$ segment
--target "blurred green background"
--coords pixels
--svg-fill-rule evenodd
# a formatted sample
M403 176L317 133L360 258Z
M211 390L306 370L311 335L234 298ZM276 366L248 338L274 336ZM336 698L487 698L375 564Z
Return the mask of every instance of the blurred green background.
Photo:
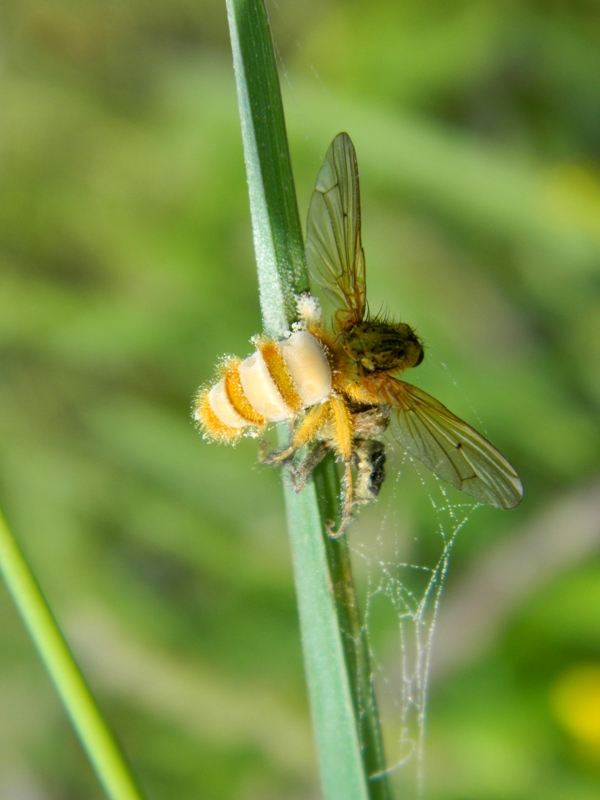
M256 441L230 448L204 443L190 424L190 399L224 352L246 355L260 322L244 166L224 2L184 0L5 0L0 11L0 151L0 500L86 673L151 800L319 798L278 474L256 465ZM416 327L428 347L426 362L409 378L487 433L522 473L527 497L515 513L475 510L456 543L436 635L428 723L426 797L442 800L590 800L600 793L600 12L598 1L279 0L268 5L277 45L302 219L327 145L340 129L353 135L361 168L364 234L372 309L384 306ZM65 800L103 796L5 590L0 590L0 799ZM408 561L423 562L437 525L427 492L406 467L398 484L391 475L377 507L369 510L349 533L353 548L373 540L385 552L387 535ZM372 634L392 674L397 653L395 622L376 624ZM371 566L358 565L360 584L371 582L381 553L374 549Z

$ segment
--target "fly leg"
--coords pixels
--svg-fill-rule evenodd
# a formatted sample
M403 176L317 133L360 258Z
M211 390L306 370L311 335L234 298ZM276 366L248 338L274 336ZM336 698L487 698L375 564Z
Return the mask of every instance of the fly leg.
M293 488L298 493L304 489L313 471L323 459L331 448L324 442L319 442L311 447L308 452L300 462L296 468L290 468Z
M351 460L344 461L344 474L342 479L341 516L337 530L334 531L335 521L328 521L326 524L327 533L331 538L336 539L343 535L353 518L353 511L354 501L353 499L354 491L351 466Z
M299 448L307 444L312 440L316 438L318 433L328 420L329 412L329 403L321 403L310 408L304 417L293 437L290 445L284 448L265 454L262 451L259 456L261 463L269 465L280 466L291 466L294 457Z
M330 537L335 538L342 536L351 521L354 502L354 491L351 466L353 445L353 429L352 418L346 402L343 398L333 395L330 401L331 409L331 420L333 431L332 439L339 458L344 464L344 474L342 480L341 517L337 529L334 530L335 523L331 520L327 524L327 532Z

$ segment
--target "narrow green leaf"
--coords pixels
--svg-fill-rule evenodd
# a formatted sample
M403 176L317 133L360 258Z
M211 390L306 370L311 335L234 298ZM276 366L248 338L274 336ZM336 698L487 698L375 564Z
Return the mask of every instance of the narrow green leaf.
M334 542L326 534L323 520L337 517L339 489L335 464L330 456L299 495L284 478L288 526L292 550L306 672L324 795L329 800L385 800L390 797L386 779L370 781L368 776L385 770L381 736L370 676L368 651L360 622L346 538ZM245 157L264 329L272 337L282 337L296 317L295 295L309 287L281 96L267 15L262 0L227 0L228 12ZM286 425L278 431L283 441L288 435Z
M108 797L112 800L141 800L142 795L113 736L94 699L43 595L1 512L0 513L0 571L28 630L68 713L79 738Z
M296 315L295 294L308 289L309 285L304 256L304 250L281 97L266 11L261 0L227 0L227 4L249 191L254 241L258 271L261 308L265 333L275 337L282 337Z
M325 536L330 576L337 605L338 619L346 652L346 660L352 684L355 709L363 750L363 757L367 775L380 777L369 784L370 800L388 800L392 795L386 775L386 764L384 748L371 671L369 650L366 629L361 620L351 567L350 552L346 535L336 540ZM322 519L329 520L337 517L340 493L340 482L332 454L329 454L322 465L315 470L314 478Z

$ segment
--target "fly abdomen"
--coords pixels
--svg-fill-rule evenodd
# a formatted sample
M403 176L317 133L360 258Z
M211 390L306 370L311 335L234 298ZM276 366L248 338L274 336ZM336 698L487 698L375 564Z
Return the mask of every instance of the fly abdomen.
M194 415L207 437L230 441L237 439L248 427L256 431L264 428L266 424L291 418L303 409L321 402L328 398L331 392L332 375L328 359L323 347L317 338L307 331L297 331L281 342L266 339L257 341L257 350L244 360L230 359L224 363L221 379L214 386L201 391L197 399Z

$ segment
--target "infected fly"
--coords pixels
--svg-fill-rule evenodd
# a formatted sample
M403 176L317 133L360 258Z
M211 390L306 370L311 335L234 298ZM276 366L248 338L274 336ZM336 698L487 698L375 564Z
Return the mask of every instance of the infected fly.
M399 378L402 373L421 364L424 356L423 344L409 324L370 317L366 302L365 258L362 245L359 179L355 149L349 136L342 132L333 139L318 177L309 207L306 237L306 253L310 274L337 308L330 328L323 325L317 300L306 292L298 301L299 321L281 342L265 337L254 337L255 352L243 360L231 356L222 361L217 382L199 391L193 413L206 438L233 443L243 435L260 435L270 422L289 420L292 430L290 446L262 457L266 463L290 467L298 492L305 485L316 466L330 450L343 465L342 514L336 530L329 526L330 536L342 536L357 509L376 499L385 475L385 447L380 438L387 430L408 455L418 460L440 478L482 503L505 509L516 507L523 497L522 483L513 467L489 441L428 394ZM298 463L298 451L306 446L306 452Z

